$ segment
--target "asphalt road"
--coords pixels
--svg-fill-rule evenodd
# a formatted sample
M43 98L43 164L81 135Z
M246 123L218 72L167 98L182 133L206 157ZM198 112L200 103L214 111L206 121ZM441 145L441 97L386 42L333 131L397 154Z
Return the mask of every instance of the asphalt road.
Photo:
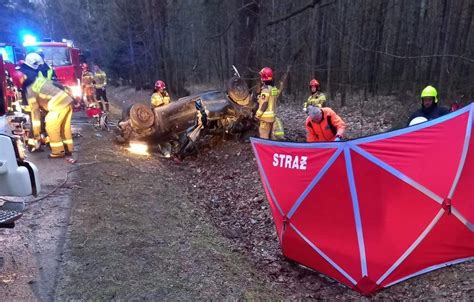
M0 292L4 301L33 300L47 301L52 299L56 282L57 270L60 261L66 234L71 206L70 192L75 189L74 180L74 170L79 166L71 164L64 159L52 159L48 158L49 151L46 147L43 152L27 154L27 159L35 164L38 168L42 189L38 198L42 198L54 190L48 197L38 201L34 197L20 198L7 198L10 200L26 202L26 209L23 216L17 223L15 229L0 229ZM74 115L73 122L73 133L79 133L87 120L83 112ZM80 151L81 138L75 138L75 150ZM69 170L68 181L64 183ZM75 152L74 157L77 157L79 152Z

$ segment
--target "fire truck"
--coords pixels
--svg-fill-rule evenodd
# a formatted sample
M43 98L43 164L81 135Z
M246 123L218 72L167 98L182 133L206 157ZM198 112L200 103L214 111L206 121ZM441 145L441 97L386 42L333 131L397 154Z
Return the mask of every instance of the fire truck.
M4 63L4 67L7 72L11 75L13 74L15 70L16 64L23 56L23 51L21 48L9 43L0 43L0 54L2 55Z
M16 71L15 68L17 63L23 56L23 50L15 45L7 43L0 43L0 54L3 59L3 69L2 76L4 80L5 85L4 89L5 105L7 106L8 110L12 110L12 105L16 100L20 98L17 87L20 87L19 78L14 76Z
M76 99L80 99L82 95L80 80L82 72L81 67L82 56L80 50L74 46L73 42L69 40L64 40L61 42L48 41L44 42L36 42L25 45L26 54L33 52L43 52L45 62L54 69L58 81L62 83L64 86L69 87L72 94Z

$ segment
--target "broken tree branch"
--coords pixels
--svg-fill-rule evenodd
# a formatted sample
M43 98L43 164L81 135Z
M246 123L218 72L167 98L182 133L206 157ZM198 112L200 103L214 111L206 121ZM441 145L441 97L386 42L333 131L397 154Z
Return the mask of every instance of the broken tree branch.
M268 22L267 25L273 25L287 20L305 11L305 10L314 8L321 0L313 0L312 3L308 4L305 6L297 10L296 10L285 16Z
M469 58L461 56L448 54L432 55L411 56L402 56L383 51L374 50L366 48L357 43L360 49L371 52L377 53L395 58L402 59L417 59L430 58L443 57L447 57L459 59L464 60L471 63L474 63L474 59Z
M288 77L292 67L293 67L293 65L303 52L303 51L305 48L307 43L306 42L302 44L302 45L291 57L290 63L288 64L284 75L282 76L280 81L279 82L278 88L281 94L283 91L286 87Z

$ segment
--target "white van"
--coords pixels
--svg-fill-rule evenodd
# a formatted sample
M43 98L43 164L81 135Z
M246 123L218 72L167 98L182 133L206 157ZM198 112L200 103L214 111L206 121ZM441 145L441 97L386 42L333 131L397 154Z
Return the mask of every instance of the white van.
M0 54L0 197L7 196L27 196L31 195L36 196L40 193L40 186L38 168L32 163L25 160L24 146L22 140L12 134L12 130L9 124L6 116L5 83L3 61ZM14 222L21 217L22 203L13 203L0 200L0 228L10 228L14 227Z

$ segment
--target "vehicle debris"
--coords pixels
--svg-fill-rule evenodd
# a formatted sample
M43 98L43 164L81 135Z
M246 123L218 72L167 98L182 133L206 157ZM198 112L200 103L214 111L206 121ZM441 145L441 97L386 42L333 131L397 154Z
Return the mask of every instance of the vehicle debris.
M233 77L228 81L226 90L213 90L182 98L167 105L152 109L143 104L134 104L125 110L118 124L118 133L115 140L120 143L128 143L132 141L139 141L149 144L158 144L165 155L173 153L184 157L194 152L197 143L204 135L229 134L241 134L255 128L255 122L253 118L257 105L244 80L238 77ZM162 146L162 144L171 143L172 148Z

